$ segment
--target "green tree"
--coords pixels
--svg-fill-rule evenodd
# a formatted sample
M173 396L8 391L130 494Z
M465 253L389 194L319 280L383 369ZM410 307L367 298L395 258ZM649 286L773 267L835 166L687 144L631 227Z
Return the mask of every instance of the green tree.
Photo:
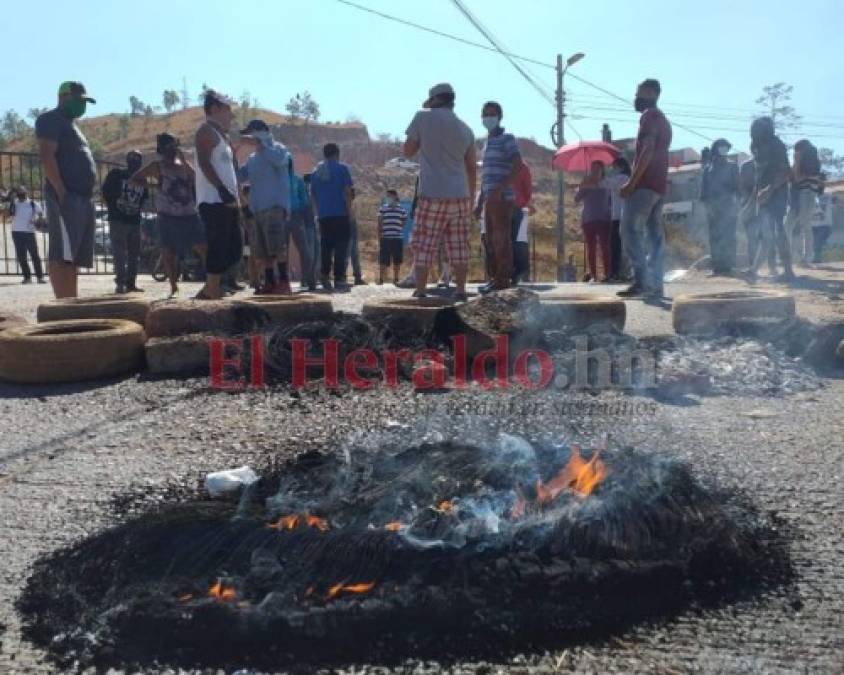
M755 100L763 115L769 116L773 120L775 128L779 131L790 129L798 129L802 118L789 103L793 92L793 86L782 82L763 87L763 94Z
M834 175L844 174L844 156L836 154L835 151L830 148L821 147L823 148L818 148L819 159L822 167L827 173Z
M42 114L49 111L49 108L45 107L42 108L36 107L28 109L27 116L34 121Z
M2 129L2 134L9 140L25 135L30 131L30 127L24 119L14 110L9 109L5 112L0 123L0 129Z
M317 121L321 115L319 106L307 89L302 93L296 93L288 102L285 107L286 111L294 118L303 118L306 123Z
M168 114L172 112L175 107L177 106L180 101L180 98L178 94L175 90L164 90L162 97L162 101L165 108Z
M134 116L143 115L147 106L138 98L134 96L129 96L130 110L130 115Z
M204 102L205 96L207 92L210 88L204 81L202 85L201 91L197 97L197 101L201 106Z

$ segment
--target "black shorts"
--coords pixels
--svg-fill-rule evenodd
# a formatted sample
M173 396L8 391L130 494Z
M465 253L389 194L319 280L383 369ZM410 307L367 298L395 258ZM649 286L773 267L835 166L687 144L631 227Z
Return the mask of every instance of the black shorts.
M400 238L381 238L380 245L379 261L382 266L386 266L391 264L398 265L402 264L403 260L403 240Z
M206 269L209 274L222 274L241 259L243 243L240 222L240 212L236 205L213 204L201 203L198 208L199 213L205 227L207 246L207 254Z

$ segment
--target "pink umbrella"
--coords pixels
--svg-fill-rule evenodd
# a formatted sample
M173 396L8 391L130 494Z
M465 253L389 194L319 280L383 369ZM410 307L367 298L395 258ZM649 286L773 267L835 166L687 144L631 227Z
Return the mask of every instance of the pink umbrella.
M592 161L601 161L606 165L611 164L620 154L619 149L610 143L599 141L578 141L580 142L565 145L555 152L552 162L552 167L558 170L572 172L588 172Z

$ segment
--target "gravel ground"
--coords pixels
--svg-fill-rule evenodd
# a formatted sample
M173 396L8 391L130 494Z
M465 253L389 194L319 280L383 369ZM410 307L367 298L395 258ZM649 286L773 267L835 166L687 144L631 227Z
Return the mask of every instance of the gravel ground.
M0 673L53 672L43 653L22 640L14 604L31 563L39 556L113 523L113 495L137 491L162 500L172 485L196 484L206 471L248 463L259 467L271 456L289 456L306 449L335 447L360 434L405 424L434 432L467 427L467 421L526 435L556 433L568 439L590 440L607 431L612 443L632 445L686 460L703 480L743 488L761 508L777 512L796 533L790 550L798 575L795 587L719 609L691 611L665 622L640 627L600 643L568 645L553 653L516 655L507 663L449 664L453 672L714 672L844 672L844 422L844 379L825 379L823 388L781 397L729 396L705 397L680 405L605 391L598 396L550 391L531 396L471 391L419 396L406 387L357 393L293 392L281 389L232 395L208 391L204 380L151 380L137 377L95 384L36 387L0 385L0 537L4 551L0 577L0 661ZM841 268L804 281L813 288L797 291L799 314L818 320L842 317ZM670 333L670 312L632 301L627 329L638 336ZM14 309L34 316L35 305L47 297L48 287L13 287L0 290L0 311ZM734 281L696 279L668 286L672 293L742 287ZM398 292L369 286L338 297L337 306L353 312L369 294ZM637 403L634 413L588 410L588 403ZM439 672L443 665L410 661L399 672ZM94 278L82 280L84 294L107 291L111 282ZM149 295L162 295L165 285L148 282ZM389 672L369 665L362 672ZM605 287L589 286L587 292L605 292Z

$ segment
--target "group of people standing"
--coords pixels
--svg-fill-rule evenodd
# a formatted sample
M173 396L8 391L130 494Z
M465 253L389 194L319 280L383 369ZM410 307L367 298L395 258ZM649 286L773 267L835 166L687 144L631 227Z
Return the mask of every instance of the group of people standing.
M761 117L751 124L751 150L753 157L739 167L728 158L731 145L726 139L717 139L703 156L701 199L706 207L713 275L733 276L736 272L737 248L737 227L743 226L747 240L748 280L755 281L762 262L767 262L771 276L786 282L794 279L794 262L806 267L820 261L823 246L829 234L829 225L814 220L825 184L817 149L808 139L802 139L795 144L793 166L789 164L786 146L776 134L773 122L770 117ZM777 277L777 256L782 265L783 273Z

